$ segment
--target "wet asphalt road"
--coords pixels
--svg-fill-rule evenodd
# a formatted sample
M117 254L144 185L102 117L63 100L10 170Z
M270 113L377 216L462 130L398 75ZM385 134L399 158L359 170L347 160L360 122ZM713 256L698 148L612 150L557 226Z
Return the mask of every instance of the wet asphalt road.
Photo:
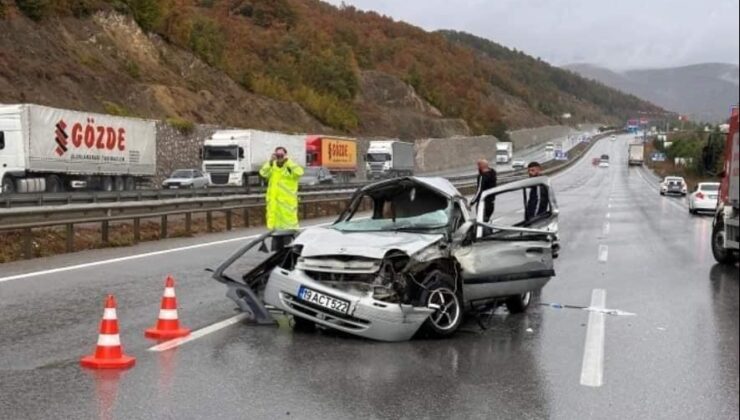
M280 328L233 325L163 353L146 351L153 344L143 337L143 330L155 323L165 275L176 276L181 320L195 330L234 316L233 303L224 297L224 288L202 270L216 265L243 241L207 244L257 233L249 231L148 244L126 249L94 251L0 266L0 418L150 419L231 418L267 419L426 418L466 418L729 419L738 418L738 268L715 265L710 248L711 216L689 216L684 199L658 196L657 180L644 170L626 166L626 136L614 142L603 140L580 163L554 179L559 201L562 250L556 265L557 276L542 290L541 301L588 306L594 289L606 289L606 307L637 313L632 317L606 316L602 387L587 387L580 384L588 312L539 306L515 317L500 309L491 319L487 331L470 321L454 339L385 344L327 333L294 333L283 319ZM137 357L137 366L123 373L102 373L80 369L77 359L94 348L104 294L116 294L125 352ZM6 281L7 276L200 244L201 247ZM611 154L613 167L606 169L591 167L591 155Z

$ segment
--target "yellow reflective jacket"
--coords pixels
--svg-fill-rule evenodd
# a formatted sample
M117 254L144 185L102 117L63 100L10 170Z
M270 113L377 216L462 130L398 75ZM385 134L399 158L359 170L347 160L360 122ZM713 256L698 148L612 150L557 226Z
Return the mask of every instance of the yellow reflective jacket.
M298 182L300 178L304 173L304 169L289 159L288 158L281 168L275 163L266 162L259 171L260 176L268 181L268 186L266 196L266 222L268 230L299 230L298 215Z

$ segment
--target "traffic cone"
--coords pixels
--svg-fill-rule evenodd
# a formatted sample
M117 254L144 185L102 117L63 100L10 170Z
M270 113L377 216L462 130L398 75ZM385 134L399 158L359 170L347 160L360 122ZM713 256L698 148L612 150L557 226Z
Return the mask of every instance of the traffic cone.
M149 338L164 340L186 336L190 334L190 328L180 328L177 311L177 304L174 286L174 280L172 276L168 276L166 282L160 310L156 326L150 328L145 331L145 336Z
M120 369L129 368L135 364L135 358L123 354L123 350L120 340L118 323L116 311L116 303L113 295L108 295L105 302L105 307L103 317L100 325L98 342L94 354L82 357L79 363L84 367L96 369Z

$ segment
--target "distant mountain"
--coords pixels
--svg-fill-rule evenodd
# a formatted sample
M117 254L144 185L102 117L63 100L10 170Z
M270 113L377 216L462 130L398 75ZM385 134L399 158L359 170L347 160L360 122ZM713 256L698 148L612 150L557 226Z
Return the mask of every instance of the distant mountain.
M720 121L728 118L730 106L739 102L740 70L736 64L706 63L675 68L633 70L618 72L589 64L574 64L563 67L583 76L600 82L606 85L637 96L654 103L666 109L688 115L693 119L703 121Z

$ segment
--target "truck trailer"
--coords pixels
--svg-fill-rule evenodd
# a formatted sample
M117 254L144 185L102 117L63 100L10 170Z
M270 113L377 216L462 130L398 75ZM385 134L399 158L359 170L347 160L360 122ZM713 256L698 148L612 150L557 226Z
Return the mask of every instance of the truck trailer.
M211 186L236 186L249 188L251 180L257 181L259 170L264 163L269 160L277 147L282 146L288 151L288 157L303 168L306 164L305 135L295 135L260 131L256 130L219 130L205 140L201 155L203 160L203 172L209 177Z
M384 141L371 141L366 156L366 162L367 176L369 179L390 178L413 175L415 165L414 144L395 140L386 140Z
M154 175L156 170L156 126L154 121L59 109L31 104L0 105L0 193L7 194L18 193L61 192L73 189L89 189L107 191L135 190L137 184Z
M740 157L739 118L738 108L734 107L731 114L729 129L726 140L724 169L722 175L718 204L713 221L712 238L712 251L717 262L724 264L736 264L740 258Z
M347 182L357 174L357 141L353 139L337 137L316 135L306 137L305 141L306 149L306 163L307 167L324 167L336 178L341 182Z
M629 145L628 154L628 166L642 166L644 163L644 144L640 143L634 143Z

